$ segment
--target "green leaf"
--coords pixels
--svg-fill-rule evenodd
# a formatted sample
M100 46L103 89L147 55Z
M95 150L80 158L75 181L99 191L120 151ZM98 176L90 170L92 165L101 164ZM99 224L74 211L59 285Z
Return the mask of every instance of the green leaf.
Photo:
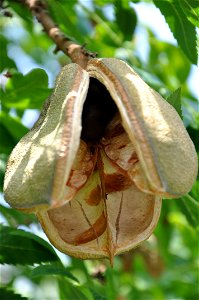
M161 80L168 89L173 90L177 89L178 87L186 84L190 71L191 63L180 49L180 48L162 41L157 40L157 39L152 32L148 30L150 42L151 46L149 54L149 58L147 64L147 70Z
M107 298L104 294L98 293L95 289L91 288L88 290L90 290L94 299L95 300L107 300L111 298Z
M180 207L182 211L186 217L190 225L194 227L195 229L198 228L199 230L199 223L198 225L199 215L199 203L198 201L188 194L178 199L177 198L177 203Z
M64 267L53 264L49 264L51 265L41 265L33 269L30 275L32 277L42 276L51 275L59 275L64 276L68 278L73 280L74 281L79 282L77 278L73 276L74 275L65 268Z
M107 0L95 0L93 1L95 5L100 6L105 6L107 4ZM115 1L113 0L109 0L109 2L108 0L109 4Z
M61 279L57 282L59 282L59 286L60 300L70 299L79 300L89 300L93 299L91 295L89 290L82 286L75 285L65 280Z
M22 19L23 20L27 21L27 23L31 23L31 20L32 16L30 11L25 7L27 6L24 6L20 5L20 2L14 0L10 0L9 3L9 5L18 16L20 16Z
M199 152L199 129L196 129L190 126L189 125L186 129L194 144L196 151ZM199 194L199 189L198 191L198 196Z
M12 291L5 288L2 288L1 286L0 291L0 299L5 300L26 300L26 299L28 300L28 298L22 296L18 294L16 294Z
M117 27L115 23L113 23L106 21L107 22L104 21L100 22L96 25L95 30L96 38L97 40L100 39L100 44L101 46L103 42L104 44L104 46L110 49L107 49L107 51L110 51L111 48L112 47L118 47L120 42L122 41L121 37L121 33L119 31L116 36L115 32L117 32Z
M190 99L183 98L183 111L184 121L186 121L187 126L189 126L198 131L199 129L199 117L198 102L193 101Z
M0 205L0 210L1 214L5 217L9 225L9 226L16 227L19 225L23 225L22 224L27 226L31 224L32 223L37 223L37 220L34 214L29 214L15 210L16 209L9 208L2 205Z
M189 21L194 25L198 27L199 27L199 4L198 0L183 0L179 1L179 3L181 6Z
M0 49L0 72L4 71L6 69L12 68L16 68L15 62L7 56L7 48L8 42L6 38L4 36L0 35L0 46L1 44Z
M25 127L21 122L19 118L10 116L10 115L4 112L1 112L0 115L0 124L2 124L5 129L6 127L6 129L13 138L15 142L18 142L21 137L22 137L28 132L28 128Z
M0 192L4 191L3 190L3 184L4 176L6 169L6 164L8 156L6 154L2 153L0 153Z
M115 273L113 269L109 267L109 269L108 267L105 274L106 282L106 295L108 299L116 299L118 292L114 278L114 275Z
M183 116L182 118L181 102L181 88L179 88L176 90L171 94L170 95L167 99L167 102L171 104L175 109L178 113L182 120Z
M123 34L125 40L132 40L133 33L134 33L137 22L137 17L135 12L133 8L128 5L128 2L117 0L115 0L115 9L116 21L118 26L120 30Z
M15 229L10 227L0 225L0 237L1 235L0 244L0 263L15 264L28 264L30 265L36 263L46 262L53 261L57 261L58 258L53 248L45 241L39 237L33 234L19 229Z
M198 177L193 186L190 192L190 194L193 198L198 199L199 197L199 174L198 172ZM198 153L198 159L199 157L199 151ZM199 143L198 146L199 148Z
M23 76L22 74L18 73L13 75L13 77L9 79L6 85L6 90L2 92L2 102L6 107L11 108L16 108L21 109L32 108L37 109L41 108L43 102L49 95L51 91L48 87L48 77L45 71L41 69L35 69Z
M2 141L4 141L0 143L0 153L6 154L6 155L10 154L11 151L14 147L16 143L16 142L13 137L1 122L1 119L0 121L0 135Z
M171 30L179 45L189 59L193 64L197 64L197 50L196 46L197 42L196 35L196 30L192 23L190 23L181 7L180 2L181 1L177 0L171 2L167 1L163 1L153 0L155 4L160 10L161 12L164 16Z

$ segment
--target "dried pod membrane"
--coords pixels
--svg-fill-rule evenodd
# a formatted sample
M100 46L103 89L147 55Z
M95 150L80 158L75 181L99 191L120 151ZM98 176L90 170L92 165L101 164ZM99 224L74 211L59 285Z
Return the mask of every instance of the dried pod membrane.
M31 131L21 139L11 154L8 164L5 179L4 188L5 198L10 205L18 209L24 209L36 214L43 228L51 242L61 251L80 258L92 258L109 257L112 262L114 256L136 246L150 236L157 223L160 214L162 197L179 197L189 191L196 177L197 171L197 156L193 145L177 113L158 93L153 90L125 63L116 59L93 59L88 62L87 70L83 70L77 64L70 64L64 67L58 76L53 94L48 99L37 122Z

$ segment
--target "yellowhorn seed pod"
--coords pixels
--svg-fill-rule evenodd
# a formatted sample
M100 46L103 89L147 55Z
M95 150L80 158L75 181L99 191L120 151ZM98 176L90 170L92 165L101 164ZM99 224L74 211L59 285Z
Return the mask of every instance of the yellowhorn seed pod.
M197 156L192 142L180 118L174 108L144 82L132 68L123 61L112 59L90 59L86 70L73 63L63 67L57 79L54 91L45 104L39 119L29 133L24 136L16 146L11 154L8 162L4 185L5 200L14 208L35 213L52 244L61 251L70 255L81 258L96 258L109 257L112 262L114 256L135 247L151 235L158 221L161 209L161 197L179 197L187 193L191 188L195 180L197 172Z

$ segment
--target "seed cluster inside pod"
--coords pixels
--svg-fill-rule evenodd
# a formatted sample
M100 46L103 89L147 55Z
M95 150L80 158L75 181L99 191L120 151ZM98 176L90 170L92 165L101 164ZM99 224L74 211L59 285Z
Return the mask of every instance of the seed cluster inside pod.
M80 257L109 257L112 263L114 255L131 248L133 244L139 244L141 239L146 238L154 224L154 215L156 220L158 219L161 203L160 198L153 195L145 194L137 188L133 180L133 171L138 164L139 160L134 147L123 127L120 115L116 105L108 91L104 85L96 79L91 77L88 92L84 104L82 114L82 127L80 145L65 187L65 204L60 207L55 207L48 210L44 217L38 213L40 219L44 218L48 220L49 228L53 229L57 241L62 250L67 244L71 254Z

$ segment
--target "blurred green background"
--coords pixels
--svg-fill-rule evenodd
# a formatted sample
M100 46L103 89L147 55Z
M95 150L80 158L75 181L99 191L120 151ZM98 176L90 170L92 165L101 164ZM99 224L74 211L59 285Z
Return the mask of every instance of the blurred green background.
M179 199L165 199L157 228L151 238L135 250L115 258L114 267L110 267L109 262L104 260L81 261L62 254L56 250L56 255L51 245L45 242L46 238L34 216L15 211L6 205L1 192L1 251L0 255L1 269L1 282L0 293L1 299L38 299L47 300L65 299L156 300L194 300L199 298L199 256L198 224L199 214L199 180L197 180L189 194ZM197 54L199 18L199 1L174 0L156 1L103 0L59 1L47 0L49 13L64 33L79 44L86 44L87 49L98 53L98 57L117 57L129 63L147 83L166 98L177 90L175 98L171 97L173 105L182 116L185 125L199 154L199 127ZM55 46L37 21L20 1L1 1L0 68L1 101L0 124L0 187L2 191L6 162L13 147L35 122L44 101L51 92L55 78L62 66L70 62L70 59L61 52L54 53ZM15 228L23 229L26 233L21 232ZM35 234L42 238L37 238Z

